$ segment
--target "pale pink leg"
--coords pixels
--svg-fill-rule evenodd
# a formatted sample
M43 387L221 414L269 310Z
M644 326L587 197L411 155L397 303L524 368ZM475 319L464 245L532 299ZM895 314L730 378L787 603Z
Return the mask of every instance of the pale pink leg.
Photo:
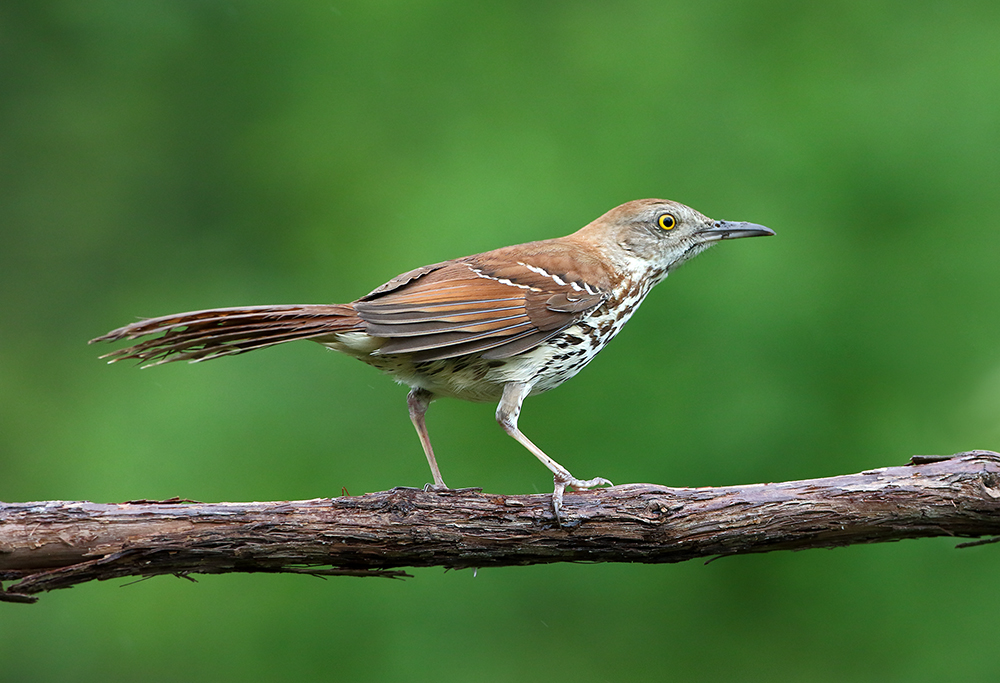
M434 481L432 488L437 489L447 489L437 464L435 458L425 423L425 414L429 405L434 398L433 393L417 388L410 391L407 398L408 407L411 420L416 430L432 473Z

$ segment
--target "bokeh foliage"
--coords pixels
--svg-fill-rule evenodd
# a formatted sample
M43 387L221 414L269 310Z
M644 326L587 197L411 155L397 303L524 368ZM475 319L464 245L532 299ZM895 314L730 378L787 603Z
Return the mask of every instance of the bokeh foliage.
M165 498L176 495L203 500L300 499L424 484L429 474L404 410L404 391L369 368L306 343L206 364L139 370L101 364L86 340L137 317L232 304L347 302L411 266L569 232L620 202L648 195L678 199L716 218L750 220L774 227L778 237L723 244L675 274L653 294L615 342L572 383L527 403L521 425L532 438L579 476L698 486L821 476L904 462L912 454L1000 447L1000 4L993 2L416 2L175 0L5 1L0 6L0 494L4 500ZM994 680L997 547L955 551L942 540L669 566L578 565L453 572L422 570L409 582L227 576L191 583L163 577L130 586L91 585L0 610L0 680L424 680L683 679L853 681ZM430 427L447 482L511 493L550 490L547 472L494 425L490 406L441 401L429 413Z

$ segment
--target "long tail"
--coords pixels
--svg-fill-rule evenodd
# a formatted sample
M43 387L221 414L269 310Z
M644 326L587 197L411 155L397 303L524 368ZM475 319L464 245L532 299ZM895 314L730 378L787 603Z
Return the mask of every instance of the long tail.
M138 321L94 339L89 343L127 339L132 340L143 336L164 333L158 337L100 356L112 362L130 359L145 361L144 367L182 360L194 362L241 353L294 340L319 338L334 333L365 329L351 305L285 305L226 308L189 312Z

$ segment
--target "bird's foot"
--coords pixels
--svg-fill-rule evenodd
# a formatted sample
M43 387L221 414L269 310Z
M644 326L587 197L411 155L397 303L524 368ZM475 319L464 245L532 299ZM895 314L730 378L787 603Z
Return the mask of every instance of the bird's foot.
M607 479L600 477L587 480L582 480L571 477L560 478L557 475L554 479L555 487L552 496L553 508L558 526L562 526L561 510L563 502L564 493L568 486L572 490L587 490L599 486L613 486L612 482Z
M439 484L435 483L427 483L423 488L423 492L437 492L448 491L453 490L443 483L443 482Z

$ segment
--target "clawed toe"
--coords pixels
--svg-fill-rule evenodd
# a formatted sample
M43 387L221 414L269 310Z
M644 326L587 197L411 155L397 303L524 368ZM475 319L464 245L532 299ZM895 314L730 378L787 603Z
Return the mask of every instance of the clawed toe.
M589 480L584 480L572 479L566 482L565 486L573 489L574 490L586 490L600 486L613 486L613 483L607 479L601 477L597 477Z

